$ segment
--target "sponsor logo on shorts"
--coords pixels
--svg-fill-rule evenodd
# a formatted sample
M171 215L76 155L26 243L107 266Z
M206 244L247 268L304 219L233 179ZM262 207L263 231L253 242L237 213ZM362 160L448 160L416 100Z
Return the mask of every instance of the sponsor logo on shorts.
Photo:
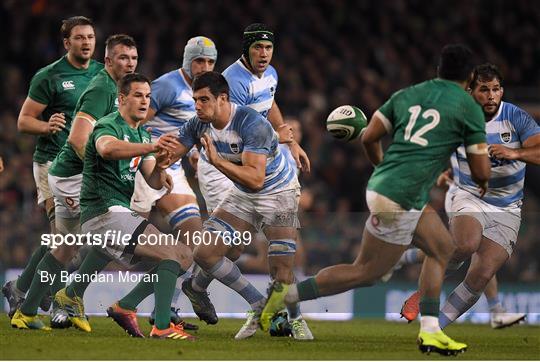
M65 202L69 208L74 209L77 207L77 203L74 199L70 197L66 197L65 200Z

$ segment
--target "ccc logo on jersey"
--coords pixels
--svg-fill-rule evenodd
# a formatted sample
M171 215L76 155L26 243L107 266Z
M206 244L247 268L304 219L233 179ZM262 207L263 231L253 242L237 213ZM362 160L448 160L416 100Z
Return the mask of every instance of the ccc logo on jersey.
M132 158L130 162L130 172L135 172L138 170L140 163L142 159L142 157L141 156L137 156L133 158Z
M72 80L67 80L69 81L64 81L62 82L62 86L64 90L70 90L75 89L75 85Z

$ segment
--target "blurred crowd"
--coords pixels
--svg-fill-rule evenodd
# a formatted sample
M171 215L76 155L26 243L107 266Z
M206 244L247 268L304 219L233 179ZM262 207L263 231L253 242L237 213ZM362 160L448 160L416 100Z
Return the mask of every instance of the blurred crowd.
M5 170L0 176L0 268L24 266L31 251L48 228L44 213L35 206L35 188L32 173L33 136L18 134L16 125L19 109L26 96L30 77L40 68L59 58L63 51L59 30L62 19L74 15L86 15L96 22L98 43L95 58L102 61L105 37L114 33L127 33L137 39L140 59L138 71L153 78L180 66L183 47L188 38L198 35L208 36L216 42L219 54L216 70L223 70L240 56L243 27L253 22L265 22L274 29L276 36L273 64L280 76L276 100L283 113L299 119L303 129L303 146L311 159L313 172L300 176L303 187L302 236L306 246L306 273L312 273L324 266L353 260L359 247L366 211L364 192L372 167L363 155L359 143L344 144L333 140L325 130L325 119L332 109L343 104L356 104L369 116L397 89L435 76L437 57L443 45L450 42L465 42L475 50L478 63L488 61L498 64L505 75L506 99L519 103L521 94L512 90L538 86L540 82L540 47L536 46L539 38L540 5L525 0L505 1L441 1L399 0L379 2L368 1L324 0L273 1L253 0L241 1L116 1L99 2L87 0L69 2L40 0L28 1L4 0L0 6L0 27L5 35L0 56L0 86L2 90L0 102L0 155L4 158ZM501 279L540 281L540 242L536 237L540 232L539 218L540 178L538 167L529 167L521 234L515 254L499 275ZM433 191L433 203L442 210L442 191ZM540 98L532 101L540 106Z

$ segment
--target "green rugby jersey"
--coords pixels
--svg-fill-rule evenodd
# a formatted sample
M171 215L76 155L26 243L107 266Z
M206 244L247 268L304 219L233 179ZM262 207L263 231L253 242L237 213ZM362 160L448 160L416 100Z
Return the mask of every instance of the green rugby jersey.
M135 175L142 163L143 159L152 155L134 157L130 160L105 160L98 154L95 143L102 136L112 136L120 140L128 141L132 143L150 143L150 134L141 127L135 129L130 127L118 112L114 112L98 120L86 146L80 204L81 210L81 224L92 218L107 212L109 207L117 205L129 208L131 199L134 189Z
M91 81L85 91L83 92L76 105L73 114L73 119L78 112L86 113L97 120L117 110L118 106L117 89L117 85L106 70L102 69ZM83 163L70 144L66 142L62 147L56 158L54 160L49 170L49 174L59 177L70 177L81 173L83 169Z
M67 55L39 70L33 77L30 83L28 97L37 102L48 106L42 113L42 119L47 123L52 114L57 113L64 113L66 122L66 127L55 134L43 135L38 135L33 160L39 163L45 163L53 160L67 139L71 125L73 111L78 99L89 83L92 78L103 68L104 65L92 59L87 69L78 69L68 62Z
M383 160L375 169L368 183L367 188L385 196L399 204L405 209L422 209L429 200L429 192L439 175L448 165L449 157L461 144L470 145L486 142L484 115L480 107L469 94L455 82L441 79L433 79L396 92L376 113L383 121L386 127L392 129L393 142L385 152Z

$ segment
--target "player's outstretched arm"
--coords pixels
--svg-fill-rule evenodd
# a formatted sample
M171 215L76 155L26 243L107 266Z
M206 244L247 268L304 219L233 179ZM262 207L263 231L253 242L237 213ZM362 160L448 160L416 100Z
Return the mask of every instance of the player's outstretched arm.
M279 127L285 124L282 114L276 102L274 100L272 104L272 105L268 112L268 116L267 118L270 123L271 123L274 130L278 131Z
M292 127L285 123L281 112L276 102L274 100L270 109L269 109L267 118L278 135L279 143L292 143L293 139Z
M96 121L92 116L86 113L82 112L78 112L75 117L73 121L69 135L67 141L72 147L81 160L84 160L84 156L86 144L93 129Z
M162 149L153 156L149 157L145 157L141 166L140 170L148 185L158 190L165 186L171 192L173 185L173 181L171 176L165 171L170 163L170 153Z
M201 142L206 151L209 162L213 165L230 179L235 182L241 184L254 191L258 191L261 190L264 184L266 164L266 155L247 151L242 152L242 164L240 165L235 164L219 156L219 155L213 142L208 134L204 134L201 140Z
M499 144L489 146L489 151L490 155L498 159L514 160L518 160L524 162L535 165L540 165L540 134L537 134L526 139L523 143L521 148L515 149L509 148Z
M132 143L120 140L112 136L105 135L100 137L96 140L96 149L100 156L108 160L117 160L130 159L137 156L142 156L156 151L158 148L156 144L148 143Z
M53 134L58 132L65 128L65 117L63 113L54 113L46 123L38 118L46 108L47 105L39 103L28 97L27 97L23 104L18 118L17 125L19 132L35 135L44 135Z
M488 156L486 143L477 144L466 146L467 161L471 170L471 176L472 180L478 184L481 190L481 198L487 190L488 186L488 181L490 176L491 170L491 164Z
M169 154L169 166L181 159L185 155L188 153L189 149L183 144L179 141L177 136L173 133L169 133L161 136L160 137L157 142L157 147L168 152Z
M366 154L366 155L373 165L376 166L383 161L383 153L382 146L380 140L387 132L383 122L375 113L371 119L367 126L363 132L361 139L362 145Z
M306 153L301 147L301 146L292 139L292 132L288 136L286 133L282 132L283 128L282 127L287 125L284 121L282 114L276 102L274 101L269 111L268 115L268 119L272 125L273 129L279 134L279 143L287 143L290 149L291 153L293 157L296 162L298 168L303 172L310 172L310 162L309 158ZM292 128L287 128L286 126L285 130L292 130Z

